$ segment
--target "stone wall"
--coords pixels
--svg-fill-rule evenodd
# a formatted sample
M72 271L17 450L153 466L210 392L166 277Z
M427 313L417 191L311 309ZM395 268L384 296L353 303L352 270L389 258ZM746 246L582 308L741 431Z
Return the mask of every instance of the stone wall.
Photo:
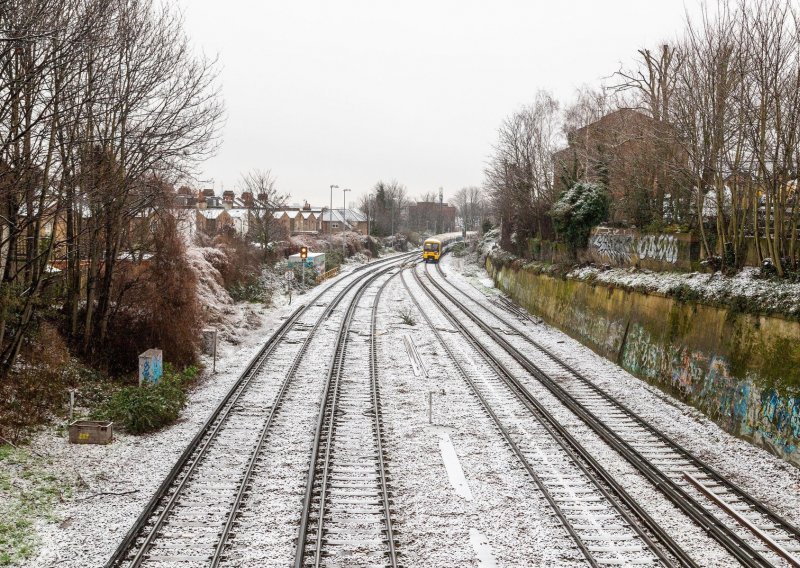
M615 266L636 266L653 270L697 270L700 248L699 243L695 237L688 233L664 234L644 234L635 229L620 229L604 227L595 227L591 233L586 251L581 255L584 261Z
M560 278L537 272L535 267L522 268L513 263L493 263L490 257L485 265L498 287L526 308L632 373L702 411L727 431L747 439L800 467L800 453L796 450L800 439L800 323L777 317L755 316L653 294L625 290L607 285Z

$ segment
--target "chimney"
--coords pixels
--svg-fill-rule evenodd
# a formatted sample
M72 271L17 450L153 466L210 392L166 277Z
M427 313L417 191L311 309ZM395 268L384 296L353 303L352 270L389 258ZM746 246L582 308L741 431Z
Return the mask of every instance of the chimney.
M230 190L223 191L223 205L226 210L230 210L232 208L234 201L234 196L235 198L234 192Z
M243 192L242 195L242 199L246 207L252 207L254 204L253 196L251 192Z
M259 193L258 196L258 200L262 202L264 205L268 205L269 197L267 193Z

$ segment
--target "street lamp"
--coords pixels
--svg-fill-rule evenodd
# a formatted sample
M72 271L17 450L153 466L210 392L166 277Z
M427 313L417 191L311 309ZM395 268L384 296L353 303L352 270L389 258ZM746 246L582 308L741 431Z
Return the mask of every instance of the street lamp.
M439 189L440 215L439 214L440 219L440 230L442 234L444 233L444 229L443 208L443 189L441 186Z
M343 258L342 263L346 257L345 237L344 234L346 222L346 192L352 191L349 189L343 189L343 203L342 218L343 222L342 227L342 238Z
M332 192L334 188L338 189L340 187L337 185L331 185L330 188L330 199L329 220L329 235L332 235Z

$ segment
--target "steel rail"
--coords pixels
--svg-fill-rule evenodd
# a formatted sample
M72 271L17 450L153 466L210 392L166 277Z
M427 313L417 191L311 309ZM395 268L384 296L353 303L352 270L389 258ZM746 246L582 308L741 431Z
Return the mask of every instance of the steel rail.
M534 482L558 518L561 524L576 544L583 555L592 567L598 567L599 565L562 511L547 488L522 452L519 446L497 416L491 407L455 356L451 348L444 340L441 334L408 286L404 276L402 276L403 285L430 329L453 363L461 376L470 387L503 436Z
M673 566L672 562L624 508L629 508L640 521L684 567L696 568L700 567L639 504L622 486L569 432L539 401L526 395L524 388L509 369L472 336L465 334L462 329L462 335L495 373L559 445L576 465L659 559L666 566ZM486 400L455 358L439 331L433 324L414 296L409 292L431 328L479 399L527 470L565 527L591 564L596 567L597 562L564 515L547 488L533 469L513 438L502 424ZM414 269L412 273L419 286L437 306L440 312L455 328L461 330L461 325L444 307L443 302L425 287ZM621 503L611 495L602 483L606 484ZM404 278L403 283L408 288Z
M219 537L219 541L210 565L211 568L217 568L221 561L237 513L240 508L246 494L248 485L256 466L271 425L283 401L284 396L302 361L312 340L323 320L329 317L335 307L349 290L349 287L342 290L326 309L309 332L304 341L283 381L261 431L257 444L251 455L243 478L224 527ZM377 271L378 275L394 268L394 265L387 268L382 268ZM358 282L368 275L358 277L353 284Z
M359 301L369 285L380 276L395 267L390 267L373 273L358 289L341 323L328 371L320 402L320 406L314 440L311 450L309 469L300 522L294 564L295 568L301 568L305 565L306 551L306 542L309 528L312 505L314 498L314 488L318 466L318 460L325 430L327 452L322 465L322 480L319 503L317 538L315 553L314 566L319 566L321 559L321 542L322 536L321 523L323 522L326 491L325 481L330 464L330 451L333 432L333 423L326 429L326 416L330 416L332 422L338 397L339 384L345 359L345 349L352 320ZM387 525L391 524L389 518L390 512L387 508L385 514ZM328 411L326 402L332 399L332 406Z
M553 380L537 366L455 297L451 294L426 271L429 280L438 291L520 364L543 385L563 404L632 465L660 491L700 527L705 530L745 566L756 567L768 567L772 565L767 559L736 534L693 497L657 468L596 416ZM462 329L471 334L460 321L459 323Z
M727 478L712 466L694 454L668 435L655 427L622 402L600 388L583 374L526 334L522 333L519 337L543 353L555 363L573 375L587 387L610 404L617 407L639 425L678 453L715 482L725 486L739 498L774 523L782 530L800 540L800 527L790 522L748 493L744 488ZM495 318L512 328L518 329L496 313L486 310ZM462 295L474 302L476 301L471 298L456 286L450 285ZM446 278L441 268L437 266L438 271Z
M383 425L380 406L380 387L378 377L377 354L377 313L380 299L387 283L398 273L394 273L378 290L373 303L370 339L370 363L371 391L376 433L376 440L379 469L378 473L380 478L381 496L386 514L386 525L389 553L390 567L398 568L397 553L394 540L394 532L390 512L391 507L388 486L385 461L383 453L382 432Z
M256 375L278 344L299 319L303 315L324 295L333 290L349 276L367 268L373 269L380 264L394 261L409 255L395 255L370 265L363 265L346 274L343 278L315 295L309 303L301 305L275 330L261 348L251 359L249 363L186 447L136 520L105 565L106 568L112 568L125 564L128 556L162 502L181 475L184 474L172 496L176 497L205 452L218 433L230 410L246 388L251 379ZM146 542L150 542L167 515L160 514L150 532L145 536ZM143 559L144 547L140 547L132 562L132 566L139 566ZM350 287L345 287L328 306L338 304ZM189 462L193 455L197 458Z
M199 449L202 454L218 431L224 419L223 411L227 411L235 400L235 395L240 394L245 385L261 366L263 361L287 332L307 309L309 305L301 305L293 313L272 335L251 361L185 449L127 533L105 566L109 568L122 565L143 530L178 477L185 469L190 458ZM193 468L199 460L195 460L189 467ZM205 438L206 443L200 447ZM188 473L183 478L188 478ZM223 419L218 420L222 415Z

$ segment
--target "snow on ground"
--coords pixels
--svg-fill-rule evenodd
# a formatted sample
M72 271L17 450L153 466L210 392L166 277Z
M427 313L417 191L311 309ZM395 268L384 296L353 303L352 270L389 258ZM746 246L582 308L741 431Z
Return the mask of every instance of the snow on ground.
M539 343L578 370L610 394L736 483L794 524L800 524L800 470L764 450L728 434L699 411L683 403L632 375L614 363L604 358L557 329L545 324L515 321L517 327L524 330ZM485 285L486 271L469 258L444 257L443 267L454 283L474 297L500 295L500 290ZM708 279L710 275L696 275ZM712 280L721 277L711 275Z
M415 308L397 276L386 291L378 322L379 376L389 464L402 562L407 566L443 567L462 566L517 566L568 566L577 564L571 545L557 546L566 535L555 523L547 505L444 352ZM429 376L416 376L404 345L403 335L410 335L427 368ZM428 419L428 396L433 393L432 425ZM408 314L410 309L415 325L404 324L401 314Z
M396 275L383 295L378 324L378 357L387 450L402 562L410 567L570 565L576 560L556 545L564 535L554 528L547 506L465 384L433 340L429 330ZM193 252L191 259L201 273L201 290L224 340L218 354L216 376L207 371L192 393L179 423L158 432L138 437L119 433L110 446L69 445L63 431L55 427L36 436L31 448L49 459L53 468L81 479L83 485L56 510L57 522L41 520L36 527L42 542L41 551L26 566L90 567L104 564L184 448L269 335L305 298L296 294L290 307L282 294L276 294L273 308L233 303L223 292L202 250ZM800 523L800 471L748 443L730 436L697 411L663 394L550 326L516 322L544 346L565 359L613 395L793 522ZM483 269L468 257L444 259L443 266L461 289L473 285L472 297L500 295ZM290 543L300 506L283 508L284 516L273 514L270 523L286 525L279 540L263 534L264 543L283 549ZM412 338L428 370L428 377L416 376L403 344L405 334ZM302 470L308 456L277 445L273 450ZM266 494L285 486L295 492L297 477L274 476L274 483L265 481ZM428 395L434 393L433 424L428 424ZM414 315L415 325L403 323L401 314Z
M139 436L116 432L114 443L106 446L68 444L64 429L55 424L32 439L30 448L48 462L47 467L77 481L74 495L57 507L54 513L55 521L41 520L35 525L41 545L38 554L30 559L24 566L85 568L104 565L186 446L273 331L303 302L325 289L333 280L301 295L295 294L290 306L282 293L275 293L270 309L256 304L234 303L222 287L217 275L205 256L214 250L189 249L189 258L200 274L200 293L214 327L219 329L221 343L217 353L216 374L211 374L212 364L210 357L203 355L202 362L205 369L197 385L189 395L187 405L177 423L155 433ZM358 264L354 262L346 264L345 272Z

